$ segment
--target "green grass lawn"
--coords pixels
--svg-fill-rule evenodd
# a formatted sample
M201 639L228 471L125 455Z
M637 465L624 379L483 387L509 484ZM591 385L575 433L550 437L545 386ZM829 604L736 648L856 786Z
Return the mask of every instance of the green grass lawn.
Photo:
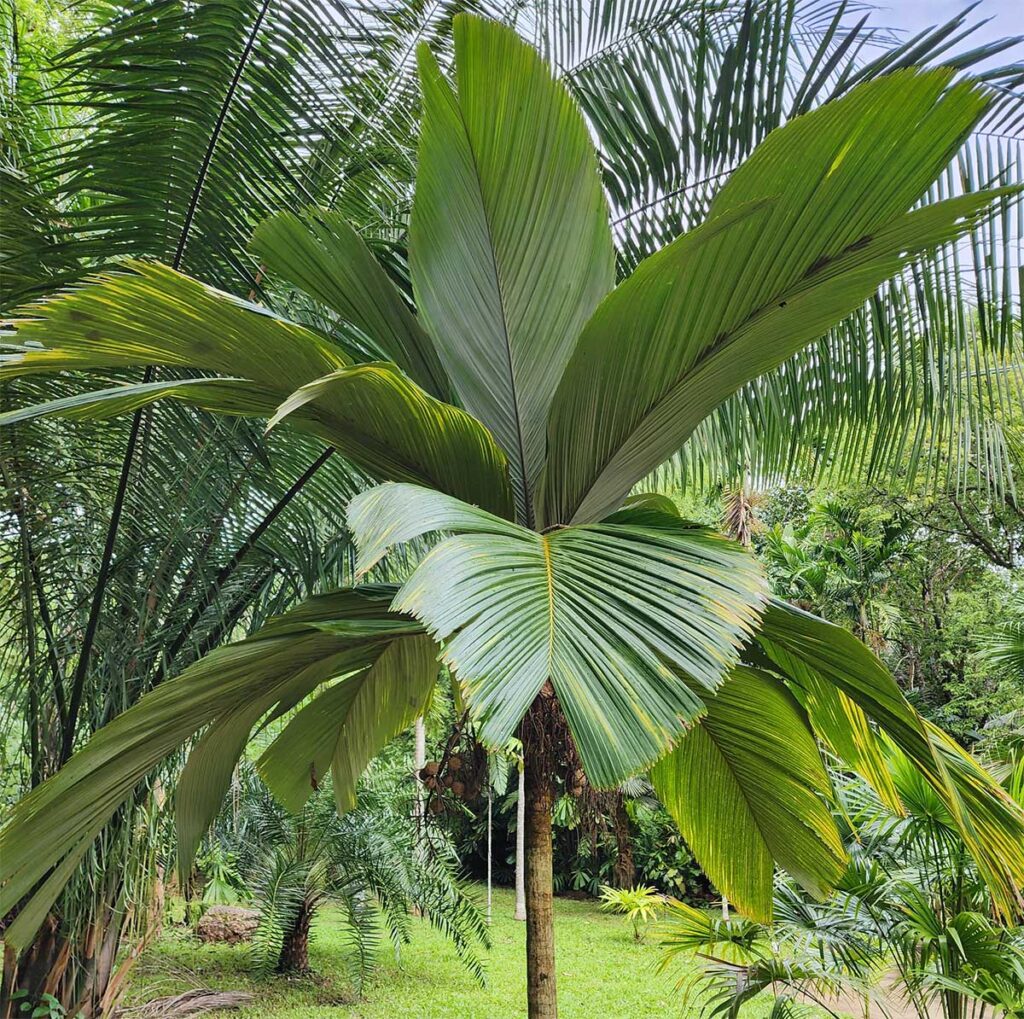
M388 946L382 946L377 969L355 1001L345 965L349 950L340 915L329 908L322 913L311 949L312 977L300 979L255 979L247 973L244 946L202 945L183 927L170 927L140 961L132 977L127 1005L196 987L253 991L256 1002L234 1015L278 1019L312 1019L319 1016L343 1019L517 1019L525 1016L525 925L512 920L514 903L512 892L497 888L494 897L493 948L486 954L487 984L482 988L459 961L452 947L423 921L415 920L412 941L397 960ZM636 945L626 919L602 913L595 902L555 899L557 970L560 1018L565 1019L647 1019L688 1014L673 986L680 975L656 972L660 953L654 942ZM767 1004L746 1009L743 1019L757 1019L768 1012Z

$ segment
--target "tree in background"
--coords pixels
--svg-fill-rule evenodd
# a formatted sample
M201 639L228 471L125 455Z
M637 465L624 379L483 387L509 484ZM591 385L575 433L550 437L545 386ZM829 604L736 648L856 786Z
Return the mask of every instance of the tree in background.
M993 914L991 900L948 812L901 755L893 754L887 762L898 800L887 806L858 779L838 778L844 837L850 850L851 864L836 893L824 902L814 902L788 881L777 887L774 923L765 926L742 918L723 920L679 902L670 904L662 930L665 966L700 953L702 967L682 978L688 1001L695 995L700 1016L727 1016L768 988L778 995L775 1015L796 1017L809 1012L801 1003L813 1000L832 1010L889 1008L898 1001L920 1018L965 1019L984 1014L986 1005L1009 1017L1024 1009L1024 927L1004 927ZM879 974L891 974L879 987Z
M762 510L770 525L756 541L777 593L854 630L883 656L901 685L927 715L970 743L975 742L989 719L1020 706L1021 685L992 652L1004 634L1012 639L1016 624L1014 574L992 561L967 532L952 528L947 504L927 490L906 494L872 485L802 495L792 490L770 493ZM971 526L979 532L990 512L978 513Z

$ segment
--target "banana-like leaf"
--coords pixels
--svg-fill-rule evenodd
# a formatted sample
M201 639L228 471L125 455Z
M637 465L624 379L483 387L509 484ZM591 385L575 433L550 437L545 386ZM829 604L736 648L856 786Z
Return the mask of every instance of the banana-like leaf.
M34 789L15 806L0 834L0 858L3 862L0 908L5 915L35 889L35 895L23 909L41 919L64 884L56 876L65 872L72 857L82 854L119 805L129 797L139 782L161 761L210 724L228 739L199 741L199 757L186 779L180 805L186 859L194 848L197 828L215 814L245 740L239 734L269 710L288 711L323 681L371 668L394 639L423 633L418 622L388 612L395 588L369 586L320 596L272 622L247 640L219 648L177 677L162 684L101 730L54 776ZM36 929L27 920L19 929L29 939ZM325 629L322 622L344 620L344 624Z
M360 552L360 568L368 568L389 546L434 531L455 531L428 554L396 595L394 609L418 617L442 646L444 660L459 678L486 742L501 746L511 733L546 680L552 681L589 778L598 786L610 786L648 766L667 751L704 709L699 690L714 690L736 660L736 642L755 625L765 588L758 565L740 546L707 530L649 508L618 514L617 521L538 534L438 493L406 485L382 485L351 500L348 520Z
M707 713L670 754L657 763L651 773L652 783L707 875L747 917L764 922L771 919L774 863L778 863L812 894L824 898L846 871L846 853L825 799L832 791L815 739L797 702L781 683L755 669L738 666L714 695L706 698Z
M592 521L615 509L633 485L670 456L710 412L746 382L775 367L866 301L881 283L895 275L918 254L952 240L978 221L1002 190L966 195L907 213L952 158L989 103L980 86L950 83L952 70L903 71L860 85L844 97L776 129L718 192L706 223L651 257L605 299L585 327L552 403L548 454L538 514L542 524ZM743 210L768 202L759 213L742 217Z
M489 427L508 456L524 521L530 520L526 495L542 468L549 404L581 327L614 283L614 263L607 207L600 184L595 151L583 119L563 84L555 81L539 55L510 28L475 17L459 16L454 25L457 93L442 76L435 59L424 44L419 51L424 110L415 198L410 225L410 265L418 309L464 406Z
M995 903L1004 916L1012 917L1024 907L1024 811L975 760L939 729L924 721L907 701L889 672L870 649L848 631L772 598L763 615L756 641L774 664L774 670L800 689L809 674L817 682L835 687L859 707L913 763L940 796L990 888ZM837 733L829 729L825 737L832 743Z
M0 357L0 379L37 372L165 365L244 377L278 391L290 392L307 382L353 363L351 357L335 344L308 329L278 317L266 309L223 292L157 263L127 261L125 273L106 273L93 277L90 282L27 307L17 325L16 340L25 349Z
M336 447L346 458L375 477L429 484L499 513L512 512L506 460L487 430L468 414L430 396L388 363L354 364L342 350L314 332L159 265L132 262L132 273L101 276L93 283L32 306L17 328L20 351L0 357L0 377L66 369L97 369L147 365L165 365L231 374L233 378L181 379L122 386L19 409L0 416L0 425L50 415L96 420L132 411L159 399L176 399L216 413L275 417Z
M278 801L293 813L299 811L329 768L332 775L332 788L339 811L348 811L356 805L356 783L374 755L390 739L405 729L423 712L438 676L437 645L425 634L394 639L369 669L339 682L300 710L263 754L256 767Z
M298 286L303 292L335 312L344 321L358 327L386 358L394 361L420 385L439 399L449 399L449 386L431 341L399 292L358 233L338 213L315 208L300 216L290 212L279 213L262 222L253 234L251 247L272 274Z

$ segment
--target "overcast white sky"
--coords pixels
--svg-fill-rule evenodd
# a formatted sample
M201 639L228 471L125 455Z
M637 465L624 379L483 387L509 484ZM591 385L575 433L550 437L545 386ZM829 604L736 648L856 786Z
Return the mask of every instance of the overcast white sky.
M879 0L878 9L870 20L872 24L904 30L913 34L928 26L950 20L968 5L962 0L891 0L887 3ZM969 38L974 45L1006 37L1024 35L1024 0L983 0L970 16L972 20L989 19L987 24ZM996 63L1001 63L1024 59L1024 45L1018 44L1012 51L1008 51Z

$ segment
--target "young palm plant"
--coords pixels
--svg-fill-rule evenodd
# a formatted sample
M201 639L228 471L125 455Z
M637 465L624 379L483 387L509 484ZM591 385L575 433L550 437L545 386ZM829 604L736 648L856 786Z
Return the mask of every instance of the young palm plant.
M398 808L391 797L364 791L358 808L341 816L326 791L312 797L297 816L286 813L268 796L265 788L246 767L242 782L245 819L239 835L249 846L244 863L260 918L253 940L253 966L263 972L303 972L309 969L309 940L316 913L333 902L344 916L350 937L353 983L359 987L372 968L382 932L397 948L410 940L409 914L412 907L452 941L460 957L479 980L483 974L476 946L490 944L484 917L452 875L451 860L435 852L417 852L417 831L407 812Z
M481 740L500 747L517 731L525 749L528 1002L531 1019L557 1015L551 892L552 774L579 761L593 785L606 789L645 769L709 876L739 909L762 920L771 913L774 864L822 896L844 875L846 851L825 801L831 793L818 739L892 796L871 723L888 733L945 803L1006 915L1019 908L1024 869L1024 815L967 755L913 711L881 664L851 634L769 597L759 567L739 544L681 519L667 498L629 494L725 401L861 307L881 283L978 223L1006 191L974 192L913 208L990 106L985 90L946 71L904 69L865 83L770 134L717 192L702 223L642 262L616 287L609 217L588 130L566 89L512 29L463 15L454 21L455 82L447 80L427 46L418 51L424 112L408 244L416 315L357 235L336 213L280 214L259 227L253 245L264 265L333 310L362 340L351 349L160 265L135 263L30 308L4 374L162 365L204 373L115 388L8 413L7 422L48 414L101 419L165 398L312 433L382 484L352 499L347 512L363 575L400 543L442 535L402 586L364 585L311 599L240 643L217 650L100 731L57 775L23 799L0 837L5 870L0 913L21 905L7 942L22 945L109 815L156 762L199 733L176 793L181 865L186 868L255 724L302 705L259 761L262 775L283 805L298 811L329 768L339 808L353 806L357 776L382 743L421 714L441 658L457 678Z

